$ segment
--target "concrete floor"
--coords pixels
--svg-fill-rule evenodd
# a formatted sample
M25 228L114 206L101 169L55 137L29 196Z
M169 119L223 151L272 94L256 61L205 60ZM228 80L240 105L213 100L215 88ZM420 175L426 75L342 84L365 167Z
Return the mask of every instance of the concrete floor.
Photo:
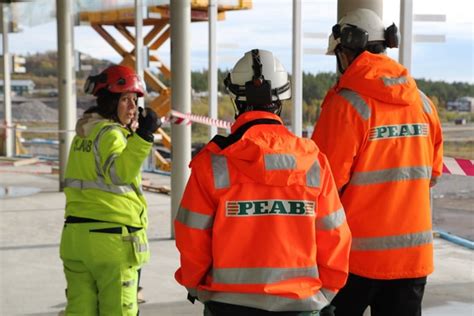
M58 253L58 246L62 225L65 199L62 193L57 192L58 184L56 175L31 173L49 170L47 166L36 166L14 167L3 164L0 167L0 183L4 186L27 186L41 189L40 193L21 197L0 199L0 315L57 315L65 306L64 290L66 286ZM199 302L193 305L186 301L186 291L175 282L173 276L178 264L178 254L173 241L169 239L170 233L170 197L162 194L146 193L150 208L149 214L150 220L149 235L152 254L150 263L144 267L142 281L146 303L141 306L141 315L147 316L154 315L166 316L185 315L202 315L202 306ZM430 276L425 296L423 315L432 316L450 315L463 316L474 316L474 252L440 239L435 239L435 254L436 272ZM143 175L158 184L169 184L169 177L151 174ZM457 190L451 183L451 190ZM472 215L467 217L472 221Z

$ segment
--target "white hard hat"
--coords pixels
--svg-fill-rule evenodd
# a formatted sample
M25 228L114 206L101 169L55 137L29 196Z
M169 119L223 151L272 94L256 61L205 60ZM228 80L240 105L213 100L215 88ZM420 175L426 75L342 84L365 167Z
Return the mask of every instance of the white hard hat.
M225 85L232 95L239 101L250 101L247 103L264 103L267 101L271 102L279 100L283 100L291 98L291 89L288 74L281 63L271 52L266 50L255 49L245 53L244 57L239 60L228 75L224 82Z
M385 30L382 19L373 11L365 8L361 8L347 13L339 20L338 24L342 30L346 27L357 27L367 32L368 36L368 42L379 41L385 41ZM340 42L340 38L336 39L333 33L330 34L328 44L327 55L334 55L334 51L337 46Z

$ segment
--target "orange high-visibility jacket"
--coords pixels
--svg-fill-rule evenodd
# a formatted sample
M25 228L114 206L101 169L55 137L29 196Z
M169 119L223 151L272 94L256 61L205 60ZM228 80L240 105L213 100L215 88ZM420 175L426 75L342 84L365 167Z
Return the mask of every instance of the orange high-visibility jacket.
M241 114L232 127L232 133L228 138L216 136L191 162L192 171L175 221L176 243L181 255L181 266L175 274L175 279L203 302L210 300L274 311L309 311L322 309L346 282L351 236L327 160L310 139L298 138L286 129L277 115L260 111L253 111Z
M354 60L336 84L328 93L323 103L323 108L312 137L329 161L353 237L350 259L350 272L365 277L377 279L388 279L411 278L426 276L433 271L432 229L430 207L430 179L433 184L442 171L442 133L436 109L428 98L417 87L405 68L385 55L364 52Z

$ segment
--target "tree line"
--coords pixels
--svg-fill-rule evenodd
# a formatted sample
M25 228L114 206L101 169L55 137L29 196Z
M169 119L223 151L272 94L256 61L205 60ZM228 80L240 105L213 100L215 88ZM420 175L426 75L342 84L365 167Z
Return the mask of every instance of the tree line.
M450 83L442 81L434 81L426 79L415 79L419 88L435 102L440 107L445 108L447 102L452 101L460 97L469 96L474 97L474 85L466 82L456 82ZM310 104L323 100L326 93L337 81L337 76L335 72L323 72L315 74L313 73L303 72L303 99L305 103ZM192 86L195 91L207 91L208 87L207 70L193 71L191 75ZM223 93L226 93L223 81L229 70L222 70L218 69L218 90Z

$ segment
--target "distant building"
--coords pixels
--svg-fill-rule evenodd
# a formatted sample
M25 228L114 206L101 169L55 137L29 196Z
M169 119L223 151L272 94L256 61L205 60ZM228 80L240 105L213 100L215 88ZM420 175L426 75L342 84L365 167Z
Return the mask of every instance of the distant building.
M470 112L474 112L474 97L461 97L454 101L448 101L447 104L447 110L449 111Z
M17 95L31 94L34 90L35 85L33 81L31 80L11 80L11 90ZM4 91L4 85L3 80L0 80L0 94L3 95Z

